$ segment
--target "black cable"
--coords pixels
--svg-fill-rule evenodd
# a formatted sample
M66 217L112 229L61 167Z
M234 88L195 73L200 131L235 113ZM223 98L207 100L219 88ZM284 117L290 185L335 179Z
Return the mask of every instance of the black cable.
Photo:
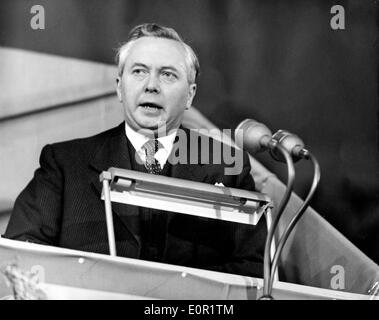
M271 293L275 271L276 270L279 258L285 244L290 234L297 223L302 216L306 209L308 208L310 200L311 200L315 192L319 182L320 178L320 167L316 158L309 152L307 152L306 158L311 160L314 168L313 182L306 198L302 205L298 211L292 219L285 230L279 242L272 261L272 266L270 278L270 282L268 290L268 294L272 294Z
M264 277L263 296L258 299L273 299L271 295L270 289L271 277L271 264L270 253L272 240L274 236L279 220L287 204L293 189L293 185L295 178L295 171L293 161L291 156L287 150L279 144L275 144L275 148L283 155L285 160L287 164L288 173L287 186L285 193L281 201L275 218L267 235L264 253Z

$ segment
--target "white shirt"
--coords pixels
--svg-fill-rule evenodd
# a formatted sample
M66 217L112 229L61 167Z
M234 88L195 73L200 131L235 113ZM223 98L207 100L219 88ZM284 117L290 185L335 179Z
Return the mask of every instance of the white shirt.
M177 130L173 130L169 135L156 138L161 143L163 147L158 150L154 157L159 163L162 169L166 163L169 156L172 150L174 141L176 136ZM127 137L132 144L141 160L145 163L146 157L145 151L142 147L150 138L134 130L125 122L125 132ZM138 159L135 160L138 162Z

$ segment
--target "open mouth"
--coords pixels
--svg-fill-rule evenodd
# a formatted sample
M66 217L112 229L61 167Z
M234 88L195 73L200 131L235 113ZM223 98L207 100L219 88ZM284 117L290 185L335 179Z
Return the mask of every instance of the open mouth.
M150 111L155 111L163 109L163 107L155 103L150 102L146 102L146 103L139 104L139 107L145 108L145 110Z

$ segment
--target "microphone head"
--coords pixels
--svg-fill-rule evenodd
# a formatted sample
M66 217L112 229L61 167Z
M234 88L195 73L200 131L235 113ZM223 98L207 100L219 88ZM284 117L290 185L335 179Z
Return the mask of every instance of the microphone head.
M268 147L269 142L271 141L272 133L265 125L256 121L252 119L246 119L239 124L236 129L235 134L235 141L237 146L245 150L251 154L255 154L264 150Z
M276 141L285 149L291 154L294 162L299 161L302 157L301 151L304 149L304 144L302 140L296 135L289 132L285 130L278 130L271 138ZM273 148L270 152L273 158L281 162L285 162L285 160L280 152Z

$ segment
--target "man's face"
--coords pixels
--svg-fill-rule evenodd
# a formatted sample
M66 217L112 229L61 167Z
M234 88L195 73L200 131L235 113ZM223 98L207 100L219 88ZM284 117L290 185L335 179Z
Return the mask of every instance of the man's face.
M124 68L122 78L117 80L117 91L119 99L123 104L126 122L136 131L146 129L157 131L158 128L165 125L168 131L179 126L182 120L184 111L190 107L196 91L196 85L188 82L184 47L178 42L170 39L149 37L142 37L133 44L126 59Z

